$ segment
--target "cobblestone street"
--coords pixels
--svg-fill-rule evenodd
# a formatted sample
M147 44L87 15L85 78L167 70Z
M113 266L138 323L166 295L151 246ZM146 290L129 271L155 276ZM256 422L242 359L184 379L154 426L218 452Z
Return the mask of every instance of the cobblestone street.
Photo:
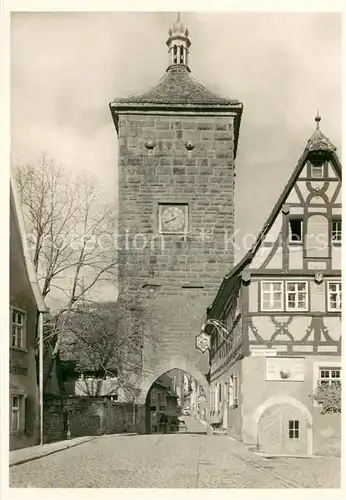
M226 436L209 436L201 434L188 433L174 435L104 436L49 456L19 465L10 468L10 487L42 488L97 488L101 487L118 488L319 488L340 488L340 460L336 458L284 459L264 459L249 451L242 445Z

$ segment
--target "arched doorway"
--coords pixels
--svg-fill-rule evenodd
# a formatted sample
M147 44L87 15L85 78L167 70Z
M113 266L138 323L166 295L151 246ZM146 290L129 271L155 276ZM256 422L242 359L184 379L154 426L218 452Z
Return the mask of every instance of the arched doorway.
M263 403L255 412L255 418L257 429L257 444L260 451L270 454L305 455L310 455L312 452L312 418L310 413L304 405L293 398L282 396L283 397L270 398Z
M202 384L192 375L185 371L178 368L174 368L162 374L153 381L146 394L145 409L145 432L148 434L158 433L162 434L166 433L185 432L206 432L209 418L208 410L209 408L209 391L205 389L206 384Z

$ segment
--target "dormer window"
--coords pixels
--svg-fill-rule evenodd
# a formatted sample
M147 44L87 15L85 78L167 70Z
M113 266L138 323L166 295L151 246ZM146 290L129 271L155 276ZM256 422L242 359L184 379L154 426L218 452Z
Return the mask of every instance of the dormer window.
M289 219L289 243L303 243L303 219L301 218L293 218Z
M311 164L311 177L314 178L322 178L324 174L324 165L322 164Z

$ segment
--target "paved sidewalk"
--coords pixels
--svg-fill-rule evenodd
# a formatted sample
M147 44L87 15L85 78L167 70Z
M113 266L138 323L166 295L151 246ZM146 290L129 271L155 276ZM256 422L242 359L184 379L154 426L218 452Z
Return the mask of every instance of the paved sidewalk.
M122 434L117 434L97 436L85 436L67 440L25 448L10 451L9 456L9 467L21 464L47 456L51 455L60 451L77 446L81 444L95 439L99 439L104 437L119 436L130 436L137 435L137 433L120 433Z

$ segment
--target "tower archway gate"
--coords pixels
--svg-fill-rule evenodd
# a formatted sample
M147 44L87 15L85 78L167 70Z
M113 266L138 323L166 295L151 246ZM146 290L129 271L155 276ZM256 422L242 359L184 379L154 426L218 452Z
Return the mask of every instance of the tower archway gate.
M217 96L191 77L189 65L190 33L180 18L172 25L167 42L168 52L168 66L164 76L155 88L139 96L116 99L109 104L118 137L118 173L119 189L118 204L119 224L119 296L139 312L135 321L141 352L137 362L141 372L137 400L137 430L143 433L145 398L151 384L160 374L177 367L193 375L208 392L209 352L203 354L196 349L196 339L206 318L207 307L211 305L223 278L234 265L233 233L234 229L234 168L243 105L238 101Z

